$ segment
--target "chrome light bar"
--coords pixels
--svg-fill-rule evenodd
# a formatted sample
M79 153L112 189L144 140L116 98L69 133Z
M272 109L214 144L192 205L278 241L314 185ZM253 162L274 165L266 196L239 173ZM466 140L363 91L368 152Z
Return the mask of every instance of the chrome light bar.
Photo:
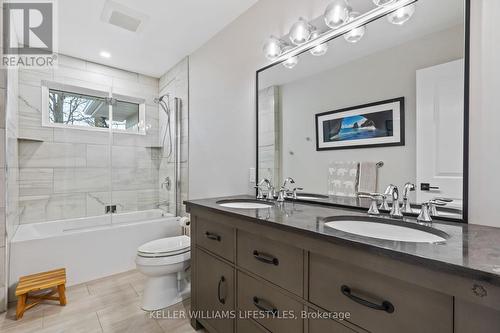
M335 38L343 35L351 30L365 25L401 8L409 5L418 1L419 0L400 0L390 5L376 8L359 16L353 20L343 25L336 29L326 31L313 40L311 40L304 44L291 48L282 54L274 61L270 64L272 65L283 62L283 61L300 54L306 52L319 45L327 42Z

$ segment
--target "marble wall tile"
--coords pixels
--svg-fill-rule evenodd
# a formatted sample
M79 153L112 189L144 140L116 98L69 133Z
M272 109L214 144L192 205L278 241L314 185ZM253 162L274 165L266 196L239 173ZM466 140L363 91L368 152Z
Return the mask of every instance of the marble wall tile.
M87 167L94 168L102 168L111 167L110 161L111 161L110 155L111 155L110 149L108 145L90 145L90 144L86 146L87 151L86 155L87 161Z
M156 188L158 181L158 171L152 168L117 168L113 169L112 176L112 187L113 191L128 190L142 190Z
M155 157L152 149L148 148L129 146L112 146L112 168L149 168L153 167L152 161Z
M54 142L69 143L76 143L109 145L110 136L109 132L101 131L95 131L80 129L58 128L54 128Z
M30 196L49 195L53 193L53 187L54 173L52 168L20 168L19 171L19 196Z
M86 166L86 146L82 144L56 143L48 142L20 142L19 147L19 164L21 168L33 167L38 168L65 168L72 167L74 168Z
M48 196L40 196L20 197L20 224L33 223L71 218L86 217L86 205L85 203L86 197L85 193L69 193L67 194L55 194Z
M104 75L108 77L117 78L125 80L125 82L138 82L139 78L139 74L119 69L99 64L91 62L86 62L86 71L100 74Z
M58 168L54 170L54 193L72 193L79 192L102 191L106 191L110 190L110 168Z
M86 70L86 61L73 57L65 55L59 54L58 57L58 66L74 68L82 70Z

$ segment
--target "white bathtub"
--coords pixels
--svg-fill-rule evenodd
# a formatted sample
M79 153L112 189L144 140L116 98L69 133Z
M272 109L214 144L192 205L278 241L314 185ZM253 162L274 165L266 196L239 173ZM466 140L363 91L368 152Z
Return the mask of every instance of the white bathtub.
M114 214L111 221L111 216L91 217L30 224L20 225L11 242L10 259L10 277L9 284L12 290L20 276L65 267L67 272L67 285L73 285L110 275L130 270L135 268L135 257L138 246L152 240L172 236L181 235L182 231L178 217L164 213L160 210L149 210L131 213Z

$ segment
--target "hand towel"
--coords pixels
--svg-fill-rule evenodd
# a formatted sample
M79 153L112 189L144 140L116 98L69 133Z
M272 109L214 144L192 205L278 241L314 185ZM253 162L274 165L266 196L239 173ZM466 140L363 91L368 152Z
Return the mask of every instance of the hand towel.
M358 172L359 162L333 162L329 164L328 183L328 194L330 195L350 197L357 197L356 182L358 178Z
M376 192L377 186L377 171L378 167L376 162L361 162L359 169L358 192L372 193Z

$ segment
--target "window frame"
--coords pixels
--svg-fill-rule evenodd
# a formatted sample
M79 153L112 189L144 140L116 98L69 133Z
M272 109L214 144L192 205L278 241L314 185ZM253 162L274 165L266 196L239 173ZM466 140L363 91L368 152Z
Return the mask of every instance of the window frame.
M146 135L146 102L145 98L120 94L114 94L109 91L98 90L86 87L69 85L50 81L42 81L41 87L42 107L42 127L58 128L103 132L110 132L122 134L142 135ZM125 102L137 104L139 105L139 122L138 131L133 132L122 129L112 128L113 114L113 105L110 105L109 115L110 127L108 128L74 125L58 123L54 123L50 121L49 112L49 107L50 103L49 98L50 90L56 90L71 93L85 95L98 98L113 99Z

